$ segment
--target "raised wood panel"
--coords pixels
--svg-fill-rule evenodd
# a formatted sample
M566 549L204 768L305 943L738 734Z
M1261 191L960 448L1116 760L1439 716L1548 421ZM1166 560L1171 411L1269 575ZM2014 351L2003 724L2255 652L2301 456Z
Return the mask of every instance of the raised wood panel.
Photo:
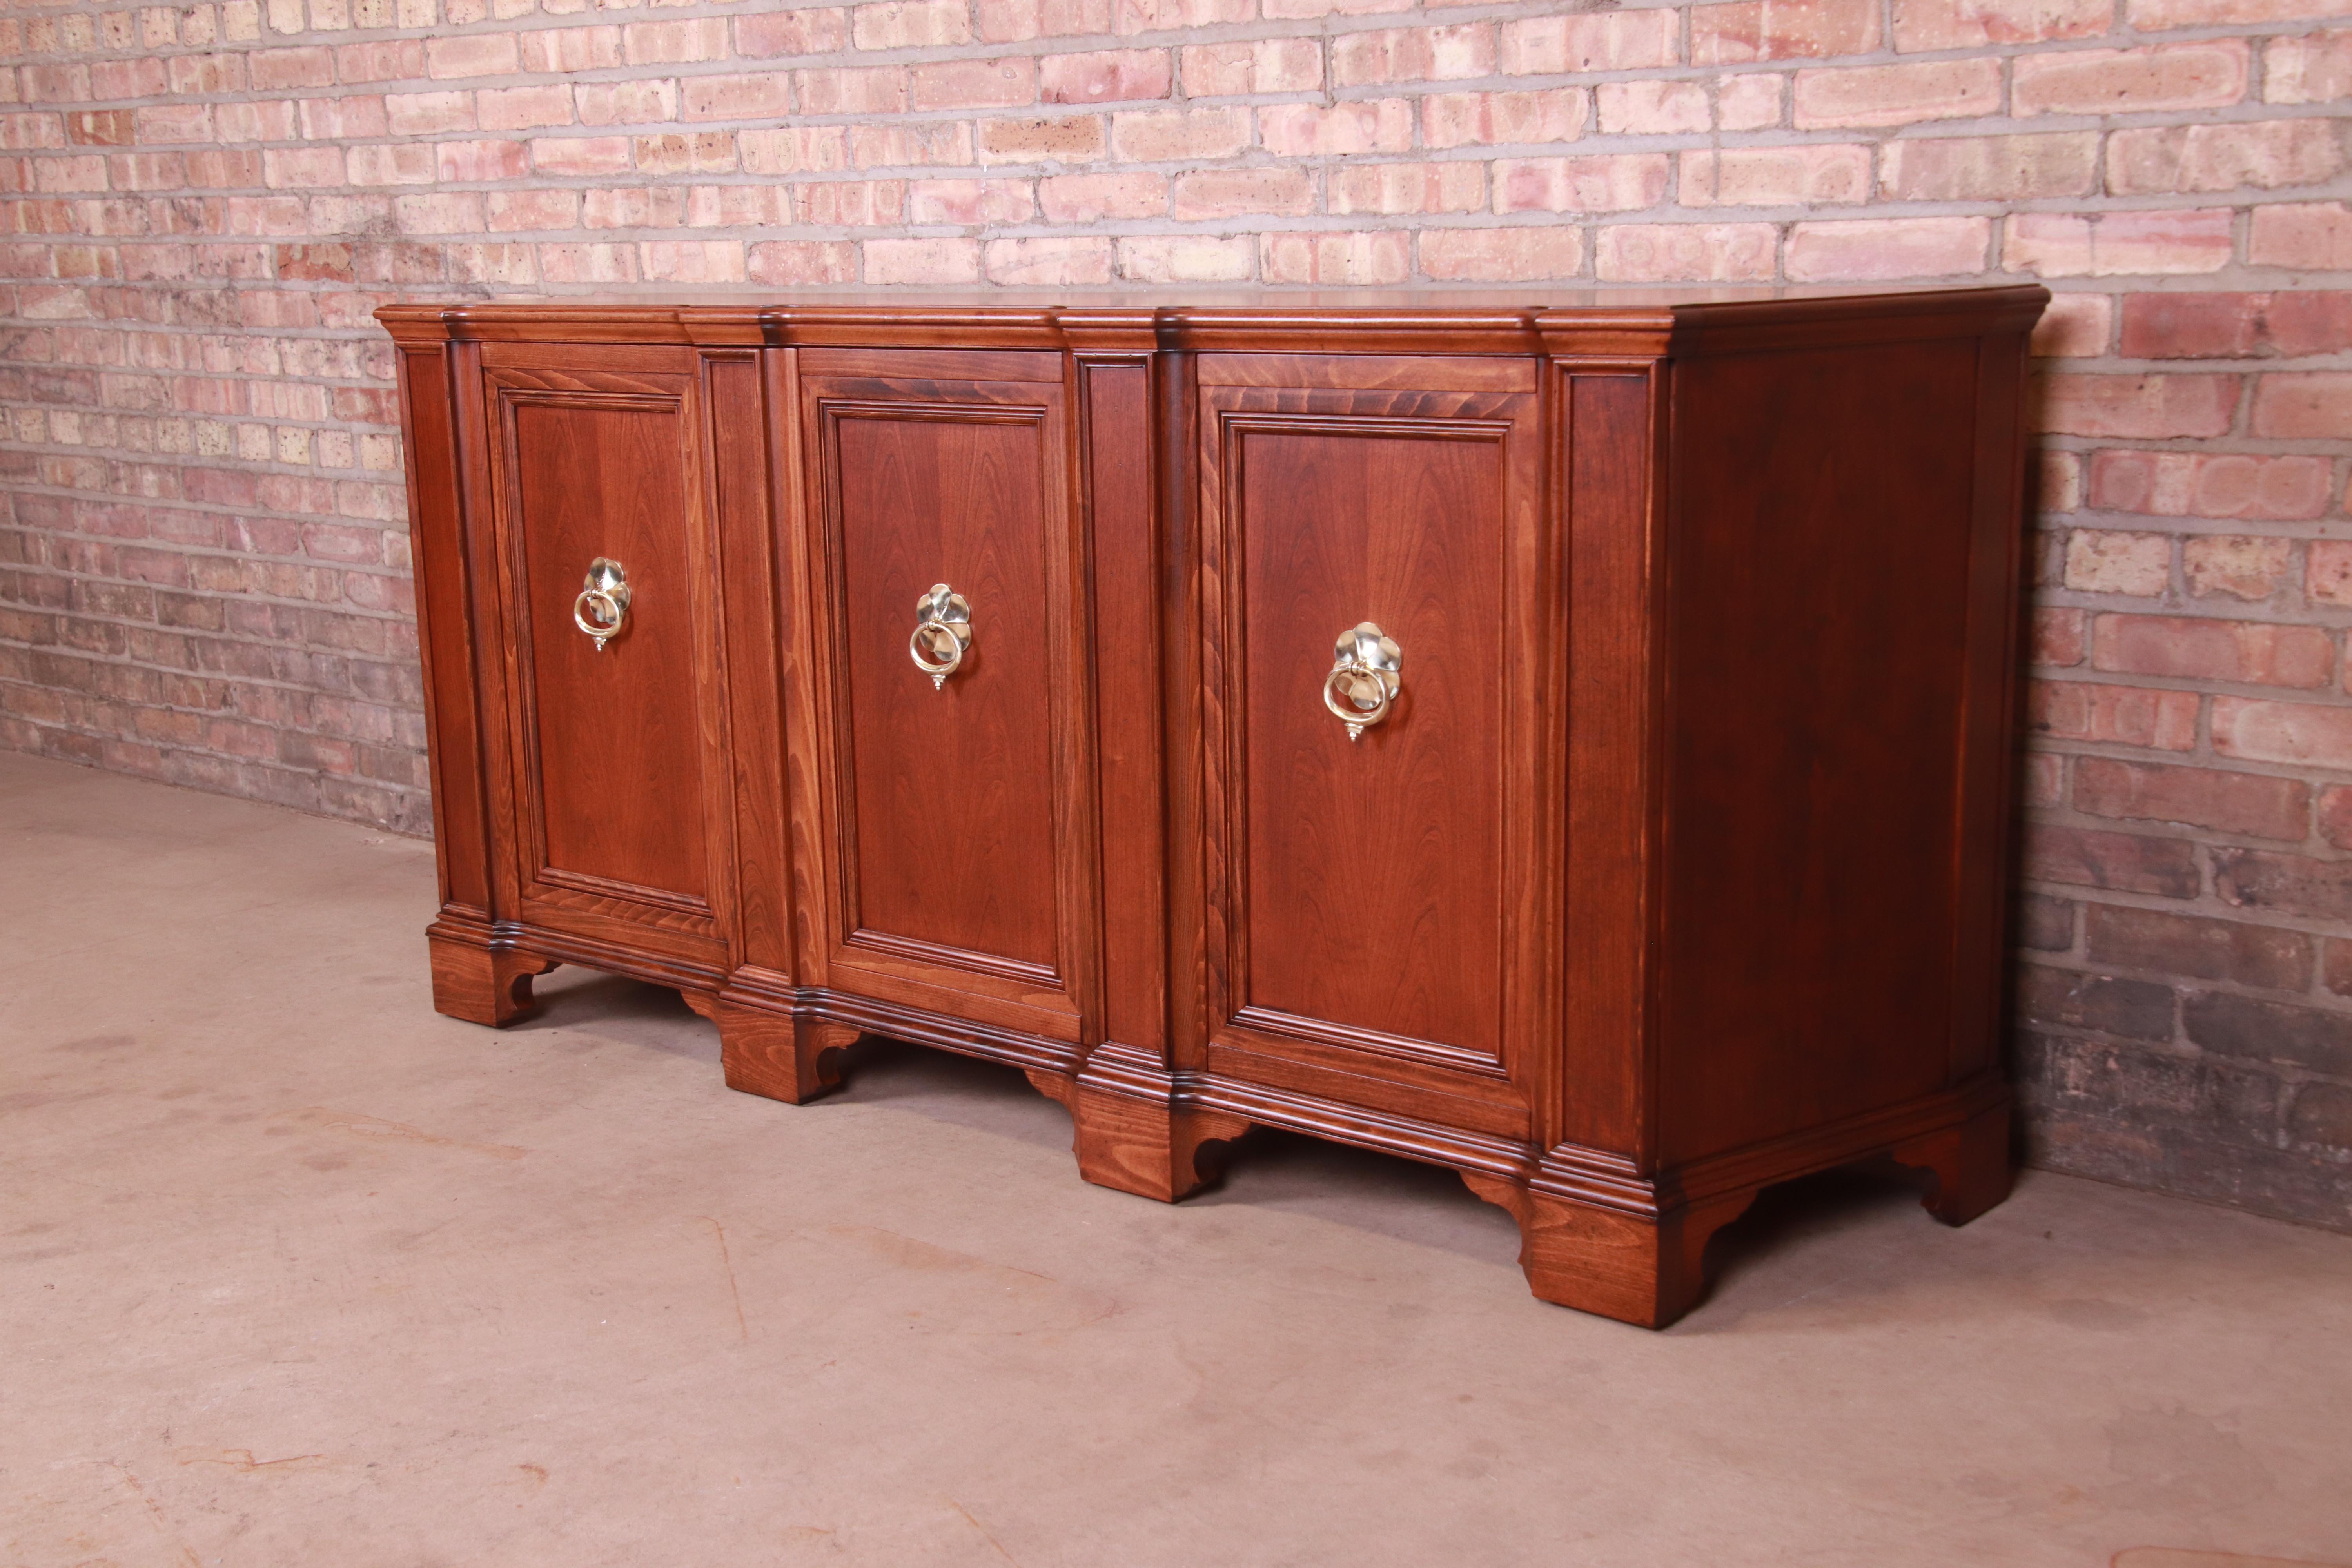
M801 364L804 431L821 537L821 611L826 625L824 735L836 784L826 846L835 866L828 973L836 987L889 998L916 982L1072 1016L1099 939L1091 853L1083 841L1092 827L1078 596L1080 550L1070 501L1066 393L1060 383L942 378L962 358L993 370L1007 355L911 354L903 368L890 351L805 351ZM971 640L959 668L938 688L909 656L919 595L942 582L971 603Z
M525 906L552 928L611 941L637 927L665 952L712 952L732 874L723 763L708 455L695 375L546 367L487 370L494 415L493 489L507 607L519 877ZM590 563L601 555L625 566L631 594L624 629L601 650L574 623L573 609Z
M1211 1004L1213 1065L1261 1073L1265 1058L1387 1078L1430 1090L1433 1115L1455 1114L1442 1098L1467 1093L1503 1104L1525 1126L1525 1093L1511 1077L1531 1051L1547 993L1533 852L1542 810L1535 789L1548 712L1536 664L1541 548L1533 395L1395 388L1393 366L1361 366L1370 387L1286 388L1297 367L1222 368L1223 384L1202 387L1203 539L1209 603ZM1391 716L1353 742L1321 700L1338 635L1370 619L1403 647L1403 688ZM1334 360L1322 366L1335 383L1356 368Z

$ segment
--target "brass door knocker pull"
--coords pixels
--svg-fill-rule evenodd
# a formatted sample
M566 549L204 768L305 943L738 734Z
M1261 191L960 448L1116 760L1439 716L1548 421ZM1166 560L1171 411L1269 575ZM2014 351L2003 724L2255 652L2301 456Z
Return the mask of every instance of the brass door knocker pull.
M1335 646L1335 663L1323 684L1322 700L1328 711L1345 722L1349 742L1357 742L1365 729L1386 719L1401 687L1402 647L1369 620L1340 635Z
M577 596L573 608L575 624L582 632L593 639L595 651L602 651L607 642L622 631L631 597L625 570L618 563L599 556L591 564L583 592Z
M942 688L947 678L957 671L972 637L969 603L943 583L936 584L918 600L918 623L909 639L909 653L917 668L931 678L935 690Z

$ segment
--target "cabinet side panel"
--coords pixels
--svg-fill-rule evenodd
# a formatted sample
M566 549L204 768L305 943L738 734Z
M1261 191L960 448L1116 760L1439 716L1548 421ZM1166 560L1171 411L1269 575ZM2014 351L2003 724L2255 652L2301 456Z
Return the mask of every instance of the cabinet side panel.
M1650 374L1569 372L1558 401L1564 416L1567 591L1569 636L1567 892L1559 1140L1638 1157L1650 1052L1644 1008L1651 899L1653 702L1653 382Z
M1663 1156L1672 1163L1891 1105L1940 1089L1948 1080L1959 882L1957 870L1978 414L1976 342L1958 339L1701 359L1676 365L1674 399L1664 959L1659 987Z
M1159 544L1153 514L1153 447L1147 364L1085 365L1086 478L1092 540L1094 625L1102 800L1101 846L1106 1037L1160 1055L1165 1049L1165 849L1160 690Z
M482 758L463 521L458 492L457 430L446 348L406 349L399 355L399 379L404 410L410 520L431 760L434 822L443 901L487 918L490 902Z

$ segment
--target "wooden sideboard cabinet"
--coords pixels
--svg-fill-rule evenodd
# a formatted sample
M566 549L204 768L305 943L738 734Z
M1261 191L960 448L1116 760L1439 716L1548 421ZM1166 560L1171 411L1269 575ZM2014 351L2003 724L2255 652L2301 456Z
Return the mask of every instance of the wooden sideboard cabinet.
M1874 294L1297 295L1032 300L876 294L709 302L402 305L379 311L399 352L443 908L428 931L437 1008L495 1026L528 1009L531 976L569 962L676 987L719 1027L729 1085L798 1103L838 1083L845 1047L870 1032L1008 1062L1069 1109L1086 1179L1168 1201L1186 1195L1251 1125L1284 1127L1447 1166L1518 1220L1536 1295L1643 1325L1668 1323L1698 1299L1706 1240L1771 1183L1874 1157L1931 1172L1927 1208L1961 1224L2007 1194L2010 1099L1999 1055L2027 336L2048 296L2027 287Z

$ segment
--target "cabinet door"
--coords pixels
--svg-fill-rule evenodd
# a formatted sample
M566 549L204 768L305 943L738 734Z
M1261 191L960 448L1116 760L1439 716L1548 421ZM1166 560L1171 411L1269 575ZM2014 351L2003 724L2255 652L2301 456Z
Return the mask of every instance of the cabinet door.
M1203 353L1198 362L1202 564L1207 1064L1213 1072L1502 1136L1528 1136L1530 1085L1546 1032L1549 820L1544 763L1558 710L1549 669L1562 628L1543 624L1546 544L1540 526L1538 404L1530 361ZM1360 717L1359 676L1335 676L1340 637L1370 622L1399 654L1395 697L1357 739L1329 702Z
M718 910L729 907L712 539L703 395L691 349L492 344L483 349L493 522L503 615L509 794L518 903L525 921L632 956L723 963ZM617 631L601 647L580 622L608 619L614 605L583 600L594 562L614 563L626 584Z
M1061 358L1050 353L801 350L801 402L814 529L808 672L828 791L819 836L828 860L820 960L828 988L1063 1039L1077 1038L1078 996L1095 945L1084 831L1090 797L1080 760L1085 753L1075 511L1070 503ZM953 631L918 632L931 602L951 604L969 641L952 648Z

